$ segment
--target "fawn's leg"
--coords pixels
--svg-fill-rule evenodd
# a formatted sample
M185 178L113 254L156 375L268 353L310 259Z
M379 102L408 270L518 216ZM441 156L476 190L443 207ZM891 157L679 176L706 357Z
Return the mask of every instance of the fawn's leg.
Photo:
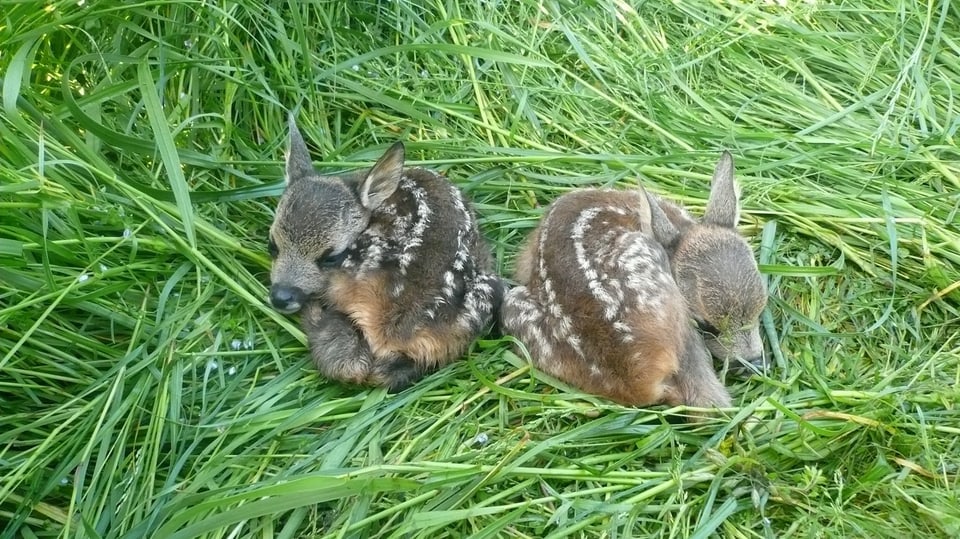
M312 359L320 372L329 379L356 384L367 383L373 364L372 354L362 335L345 315L337 311L323 309L319 302L311 302L304 307L301 320L302 327L307 336Z
M390 393L402 391L421 379L427 373L416 362L406 355L399 354L389 358L378 358L372 369L371 376L372 382L387 388Z
M699 332L691 328L685 340L683 353L680 358L679 369L673 375L668 383L671 389L666 396L665 401L671 405L684 405L702 408L725 407L730 407L732 403L730 395L718 378L712 366L712 359L704 344ZM694 414L693 419L701 418L703 414Z

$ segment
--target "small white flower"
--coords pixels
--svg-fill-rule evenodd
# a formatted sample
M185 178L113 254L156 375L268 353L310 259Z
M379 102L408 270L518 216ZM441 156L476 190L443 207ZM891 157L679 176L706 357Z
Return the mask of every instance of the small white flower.
M99 266L100 271L102 272L106 272L108 269L108 268L105 264L101 263Z
M207 371L214 371L218 369L219 367L218 363L214 360L209 360L206 366Z
M243 343L242 343L240 339L233 339L230 344L230 346L231 350L236 351L240 350Z
M358 72L360 68L359 65L354 64L351 68L353 71Z
M78 282L82 283L88 280L90 276L86 273L82 273L84 274L79 275L77 279Z
M227 371L227 374L231 376L235 375L237 372L237 370L235 366L230 366Z
M125 228L122 235L123 235L124 238L129 238L132 234L131 230L129 228Z
M486 433L480 432L482 433L477 434L473 440L471 445L477 445L482 446L486 445L489 441L489 437Z

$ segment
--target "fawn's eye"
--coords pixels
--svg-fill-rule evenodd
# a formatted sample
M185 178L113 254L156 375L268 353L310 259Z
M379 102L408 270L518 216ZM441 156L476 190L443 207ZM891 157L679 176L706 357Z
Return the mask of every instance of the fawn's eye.
M713 325L706 321L697 319L696 322L697 328L703 333L715 337L719 337L721 332Z
M347 250L345 250L340 253L335 255L330 255L331 251L328 249L314 261L320 269L331 269L339 267L347 256Z
M268 251L272 259L274 259L278 256L279 250L275 241L274 241L272 237L268 239Z

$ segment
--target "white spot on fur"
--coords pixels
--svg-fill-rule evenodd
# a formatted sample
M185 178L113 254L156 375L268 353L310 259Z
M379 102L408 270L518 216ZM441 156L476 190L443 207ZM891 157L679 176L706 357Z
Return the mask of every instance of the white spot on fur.
M424 188L420 186L407 176L403 176L399 184L400 188L410 193L417 207L415 220L409 234L402 238L395 238L403 244L403 249L398 259L401 274L405 274L407 269L416 257L417 249L422 245L424 233L429 225L432 210L429 206L427 193ZM397 233L404 231L407 227L398 227Z
M633 329L623 321L619 321L614 322L613 327L620 335L622 342L629 343L634 342Z
M579 214L571 229L571 236L578 265L582 271L588 288L593 296L601 305L606 319L613 320L621 309L621 302L619 298L608 290L605 282L600 279L598 271L594 267L599 259L588 256L588 249L583 239L592 226L592 221L598 217L602 212L623 215L623 210L612 207L588 208ZM591 255L595 254L596 247L592 245L589 250ZM601 224L610 222L604 219Z
M511 330L515 332L517 337L528 346L532 358L536 362L546 361L553 357L554 352L551 342L543 332L543 310L532 300L529 290L523 286L519 286L510 290L506 295L504 301L505 307L516 311Z
M564 315L561 307L557 299L557 295L553 289L552 281L548 278L543 281L544 289L547 295L548 308L551 315L557 319L562 319Z
M473 217L457 188L451 184L450 189L451 199L459 214L459 225L457 239L457 249L454 257L453 266L456 271L464 271L467 266L470 256L468 234L472 234L474 227Z
M640 233L625 236L626 245L621 256L621 264L626 273L625 286L634 293L636 304L647 310L663 308L663 295L661 291L666 287L672 285L672 278L664 271L665 263L665 253L653 239Z
M444 281L443 294L445 298L452 298L454 290L455 284L455 276L453 272L448 270L444 274Z
M464 283L467 289L464 296L463 309L458 318L459 326L466 328L477 328L481 325L492 310L493 286L494 277L487 275L480 275Z
M569 347L573 349L576 354L582 358L584 357L584 354L581 343L581 339L575 335L569 335L566 340Z

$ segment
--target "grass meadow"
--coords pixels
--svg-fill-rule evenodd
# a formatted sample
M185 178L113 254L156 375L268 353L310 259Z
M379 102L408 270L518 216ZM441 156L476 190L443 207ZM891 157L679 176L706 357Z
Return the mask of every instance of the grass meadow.
M960 4L946 0L755 1L489 0L306 2L226 1L2 0L0 18L0 538L374 538L413 537L603 538L954 537L960 535L960 40ZM265 302L269 265L265 239L282 182L287 111L295 111L318 167L330 171L368 166L392 141L405 140L409 162L442 170L472 198L503 273L509 276L518 246L552 199L579 186L645 187L702 211L713 166L723 148L734 154L743 195L742 231L755 251L771 295L761 323L772 369L747 379L726 377L736 406L699 425L676 421L685 410L625 408L574 390L533 370L508 337L479 339L465 358L398 395L328 383L313 370L296 320L275 313Z

